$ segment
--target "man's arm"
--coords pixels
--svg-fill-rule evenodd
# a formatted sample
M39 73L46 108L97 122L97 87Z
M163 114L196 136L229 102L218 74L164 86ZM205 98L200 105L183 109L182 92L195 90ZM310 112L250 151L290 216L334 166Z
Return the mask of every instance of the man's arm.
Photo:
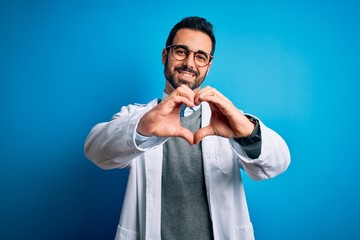
M231 144L234 151L237 155L240 162L246 172L252 179L256 180L267 179L272 178L280 174L285 171L288 167L290 163L290 153L288 147L286 143L281 136L271 129L266 126L259 120L259 126L261 133L261 146L260 155L254 158L248 154L247 150L236 141L231 139Z
M251 118L235 107L232 102L214 88L209 87L205 87L195 95L195 104L205 101L209 103L211 110L211 116L209 125L196 132L194 138L194 142L197 143L206 136L213 135L224 137L229 139L235 152L238 156L240 163L244 168L250 177L254 179L267 179L275 176L286 170L290 162L290 154L286 143L278 134L265 126L260 120L253 122L255 118ZM257 125L259 128L259 132L256 132ZM255 135L262 134L259 136Z
M95 164L104 169L123 168L128 167L133 159L143 153L146 149L157 146L164 142L167 138L156 138L150 142L150 145L140 147L135 143L136 130L138 123L143 115L151 109L157 104L157 100L154 100L146 106L130 105L126 107L122 107L121 111L115 115L111 121L98 124L93 127L86 140L84 149L86 157L95 163Z
M245 152L247 156L254 159L259 157L261 153L261 133L259 121L255 118L249 115L245 115L254 125L255 126L253 131L249 136L240 138L234 138L234 140L240 144Z

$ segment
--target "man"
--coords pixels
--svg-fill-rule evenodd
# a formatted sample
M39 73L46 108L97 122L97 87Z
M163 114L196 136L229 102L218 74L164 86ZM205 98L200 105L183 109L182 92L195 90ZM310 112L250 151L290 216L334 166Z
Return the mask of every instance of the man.
M85 155L102 169L125 168L129 169L129 177L116 239L216 239L220 240L231 239L255 239L249 215L240 173L242 168L250 177L257 180L272 178L286 170L290 162L289 150L283 139L254 116L246 115L235 107L232 102L215 89L208 86L200 88L211 67L215 46L215 40L211 23L200 17L187 17L173 27L169 35L162 56L166 81L162 100L156 99L145 105L131 105L124 107L108 122L98 124L91 131L85 143Z

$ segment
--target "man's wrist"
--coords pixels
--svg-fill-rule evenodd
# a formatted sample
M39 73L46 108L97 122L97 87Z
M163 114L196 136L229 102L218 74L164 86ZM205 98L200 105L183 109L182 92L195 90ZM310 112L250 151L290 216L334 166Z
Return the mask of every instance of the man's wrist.
M252 132L249 136L245 137L238 138L234 138L234 140L240 144L242 146L246 146L251 145L257 143L261 141L261 134L259 121L255 118L251 116L247 115L244 115L254 124L254 128Z

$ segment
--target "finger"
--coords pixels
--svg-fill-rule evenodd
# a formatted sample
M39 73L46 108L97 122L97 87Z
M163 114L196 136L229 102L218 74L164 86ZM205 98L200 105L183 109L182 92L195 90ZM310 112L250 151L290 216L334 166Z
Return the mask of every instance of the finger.
M189 98L183 96L177 95L169 95L167 98L162 101L161 102L161 103L156 106L159 107L161 106L165 111L166 112L170 113L171 112L175 109L178 109L180 113L180 110L182 104L183 104L190 107L194 107L194 105L193 100L189 100Z
M202 89L198 92L196 93L194 101L196 105L200 104L203 101L216 103L217 102L231 103L231 101L222 94L216 89L209 86L206 86L206 87Z
M204 94L205 92L205 94L210 92L214 89L212 87L208 86L205 87L196 92L195 97L197 97Z
M202 102L207 102L209 103L212 110L212 111L217 110L221 111L224 115L229 115L233 114L235 109L237 110L236 108L231 101L215 89L213 88L209 88L204 91L200 92L195 96L195 100L194 101L196 105L200 104Z
M189 87L183 84L174 91L176 94L177 95L181 95L191 98L193 98L195 94Z
M189 130L185 128L182 128L181 131L180 131L178 136L183 138L184 139L191 145L194 143L194 134Z
M185 105L189 107L194 107L195 105L193 101L194 100L189 100L189 98L181 96L175 96L172 98L175 104L176 103L178 105L184 104Z
M194 91L187 86L188 85L182 84L181 86L180 84L179 91L184 91L188 93L193 96L195 95Z
M208 102L212 102L216 100L216 96L218 95L216 89L212 88L213 87L206 86L206 87L197 92L195 96L194 101L195 105L199 105L200 103L204 101Z
M197 145L200 141L207 136L213 135L215 134L211 127L208 126L200 129L196 132L195 131L194 138L194 144L196 144Z
M195 94L194 93L190 88L185 85L182 85L176 89L171 95L176 103L181 103L186 105L190 107L194 107L194 98Z

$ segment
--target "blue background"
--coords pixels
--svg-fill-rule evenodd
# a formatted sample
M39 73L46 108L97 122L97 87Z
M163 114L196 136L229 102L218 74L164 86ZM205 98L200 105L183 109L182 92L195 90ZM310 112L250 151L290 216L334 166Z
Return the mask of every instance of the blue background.
M145 103L162 94L164 82L161 52L168 34L173 25L186 15L204 16L214 24L217 41L214 63L206 82L221 91L238 107L261 118L265 123L283 136L291 149L292 162L287 172L272 180L256 182L244 176L249 207L257 240L316 239L360 239L359 176L360 161L358 152L359 118L359 41L360 4L355 1L317 1L307 2L263 1L201 1L161 2L56 0L52 1L26 1L14 0L0 3L0 141L0 204L0 239L113 239L120 213L127 176L127 170L102 171L84 157L83 143L92 126L99 122L107 121L124 105L136 102Z

